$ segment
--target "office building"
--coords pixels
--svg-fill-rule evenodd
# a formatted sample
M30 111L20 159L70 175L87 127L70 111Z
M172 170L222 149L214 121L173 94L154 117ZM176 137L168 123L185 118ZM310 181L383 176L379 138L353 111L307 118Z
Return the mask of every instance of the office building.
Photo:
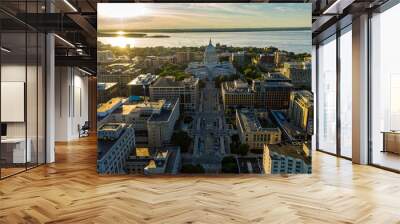
M141 74L135 78L127 84L128 91L131 97L132 96L149 96L149 89L150 85L154 83L158 78L160 76L149 73L145 73L147 74Z
M108 116L100 121L99 124L108 123L121 122L129 124L132 124L135 133L137 146L152 147L161 147L170 143L175 124L179 117L179 99L175 99L167 101L165 100L151 101L127 102L123 104L120 104L118 108L113 110L113 112Z
M97 102L99 103L103 103L108 101L112 98L113 98L117 97L119 92L118 87L118 83L114 82L108 83L104 83L100 82L98 83L97 84Z
M223 82L221 85L221 95L223 100L224 108L226 109L230 107L253 107L257 106L255 100L255 96L253 92L250 88L247 82L240 80L234 80L236 81L227 82Z
M238 52L232 53L231 60L232 60L232 64L237 65L235 66L243 67L247 65L252 63L252 55L247 52L242 51Z
M175 53L176 61L176 63L181 64L185 64L196 60L195 55L198 53L196 52L192 52L188 50L189 51L177 52Z
M196 111L199 101L199 79L195 78L186 78L182 81L178 81L173 77L161 77L154 83L150 87L150 96L151 100L170 99L175 99L179 98L180 106L182 112L192 112Z
M290 94L293 89L293 85L291 83L284 81L285 82L280 82L253 80L251 87L245 82L240 80L236 80L229 82L223 82L221 85L221 93L223 101L224 108L231 108L246 107L263 108L277 110L284 109L288 109L289 105L290 98Z
M181 164L181 156L179 147L167 147L165 148L136 148L131 155L127 158L126 162L125 169L128 174L144 174L148 175L157 174L177 174L180 168Z
M285 173L289 174L310 173L312 172L311 157L307 156L306 151L305 152L302 144L301 146L295 145L274 145L266 144L262 147L264 147L263 157L263 161L264 173L269 174L278 174Z
M306 87L310 88L311 82L311 63L309 62L285 62L283 65L282 73L289 79L293 82L291 83L296 87Z
M98 149L97 172L104 174L119 174L124 173L125 162L129 154L131 154L135 147L135 136L133 127L124 123L106 123L98 128Z
M118 83L117 87L119 96L129 96L127 85L130 82L135 78L141 74L142 69L129 62L119 62L117 63L113 63L105 65L98 65L99 75L98 82L103 83Z
M269 119L265 111L261 112L244 109L240 110L236 110L236 125L238 130L239 136L241 143L249 145L249 149L263 149L264 144L279 144L281 141L281 133L280 129L273 124Z
M256 100L260 104L264 106L265 105L267 109L274 110L288 109L289 105L290 98L290 94L293 89L293 84L286 82L274 82L254 80L252 82L252 90L254 91Z
M314 100L312 93L306 90L301 91L292 91L290 98L290 103L288 113L288 117L293 124L301 128L306 132L312 136L313 130L314 107L313 99Z
M254 58L254 64L258 64L259 66L265 70L270 70L274 68L275 66L275 57L274 53L268 53L264 54L261 54Z

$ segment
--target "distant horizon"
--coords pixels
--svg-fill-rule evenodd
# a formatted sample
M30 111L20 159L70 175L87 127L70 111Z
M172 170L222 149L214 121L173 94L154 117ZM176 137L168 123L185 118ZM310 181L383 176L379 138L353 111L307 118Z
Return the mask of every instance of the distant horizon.
M171 28L151 29L122 29L124 30L118 29L105 29L103 30L99 29L98 32L132 32L153 33L161 33L166 32L164 33L185 32L238 32L242 32L263 31L283 31L288 30L288 31L292 30L296 31L297 30L310 30L311 27L262 27L248 28L238 27L236 28L181 28L175 29Z
M156 30L183 29L250 29L307 28L311 27L311 3L167 3L98 3L98 30L136 30L146 30L147 32Z

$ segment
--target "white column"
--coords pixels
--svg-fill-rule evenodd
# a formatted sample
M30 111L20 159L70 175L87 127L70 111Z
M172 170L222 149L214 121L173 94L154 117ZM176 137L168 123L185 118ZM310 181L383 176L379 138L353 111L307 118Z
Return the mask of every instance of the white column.
M54 143L55 129L55 45L54 34L47 34L46 39L46 61L47 65L46 70L46 87L47 85L46 94L46 116L47 114L46 121L46 163L51 163L55 161L55 147Z
M368 15L365 14L353 20L352 29L352 71L353 75L352 84L352 92L353 96L352 105L352 159L354 163L361 164L368 164Z

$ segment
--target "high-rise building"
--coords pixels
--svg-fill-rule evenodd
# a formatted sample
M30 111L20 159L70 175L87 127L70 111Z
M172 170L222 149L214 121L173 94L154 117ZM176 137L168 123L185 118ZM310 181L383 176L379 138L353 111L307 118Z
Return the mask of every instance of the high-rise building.
M129 82L136 77L141 74L141 69L139 68L134 67L131 63L114 63L106 66L98 66L98 72L99 76L98 78L98 82L109 83L117 83L117 87L119 96L127 96L129 95L128 90L126 87Z
M306 87L310 88L311 86L311 63L309 62L286 62L283 67L282 72L285 76L291 80L293 85L296 87Z
M288 82L273 82L267 81L253 80L252 84L252 88L256 96L256 100L260 102L261 104L266 106L267 109L274 110L288 109L289 105L290 98L290 94L293 89L293 85Z
M193 60L193 53L188 51L184 52L177 52L175 53L176 61L179 64L187 63Z
M259 106L255 103L255 97L254 93L249 87L248 83L244 81L240 80L234 80L236 81L227 82L223 82L221 85L221 94L223 101L224 108L226 109L230 107L232 108L245 107L255 107Z
M231 59L233 64L237 66L242 67L252 63L252 58L251 54L247 53L248 52L240 51L242 52L238 52L232 53L232 55Z
M115 82L107 83L98 82L97 85L97 103L103 103L108 101L112 98L117 97L118 93L118 83Z
M251 87L245 82L240 80L237 80L229 82L225 82L221 84L221 93L224 105L224 108L231 108L250 107L270 109L288 109L290 97L290 93L293 89L293 85L286 81L282 82L271 82L267 81L253 80Z
M97 170L100 174L120 174L124 173L124 169L126 160L129 154L134 150L135 146L135 136L133 126L123 123L107 123L100 126L97 133L98 141L97 147L98 151Z
M313 103L313 94L305 89L300 91L293 91L291 94L288 115L290 122L297 126L301 128L311 136L313 132L313 118L314 114L313 109L314 104Z
M180 105L181 107L181 111L190 112L195 112L199 103L199 79L191 77L185 79L181 81L177 81L174 77L161 77L154 83L150 87L150 96L151 100L170 99L174 99L179 98Z
M173 99L168 101L164 100L137 102L127 102L115 110L111 114L98 123L122 122L133 125L136 138L136 145L146 147L161 147L170 143L174 128L174 126L179 117L179 99Z
M277 144L281 142L281 133L280 129L273 124L269 119L266 111L262 111L262 112L244 109L240 110L236 110L236 125L238 130L239 136L241 143L248 144L250 149L263 149L264 144Z
M278 145L274 145L264 144L263 163L264 173L269 174L302 174L300 173L309 174L312 172L311 159L308 152L306 152L303 145L284 145L280 144Z

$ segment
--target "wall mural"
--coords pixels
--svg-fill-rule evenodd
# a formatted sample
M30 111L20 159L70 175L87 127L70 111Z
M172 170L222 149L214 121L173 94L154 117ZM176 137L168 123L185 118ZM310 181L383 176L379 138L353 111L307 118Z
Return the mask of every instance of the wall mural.
M311 138L313 131L313 95L311 91L311 4L245 3L178 3L99 3L98 8L98 154L97 169L100 174L148 174L288 174L311 173Z

